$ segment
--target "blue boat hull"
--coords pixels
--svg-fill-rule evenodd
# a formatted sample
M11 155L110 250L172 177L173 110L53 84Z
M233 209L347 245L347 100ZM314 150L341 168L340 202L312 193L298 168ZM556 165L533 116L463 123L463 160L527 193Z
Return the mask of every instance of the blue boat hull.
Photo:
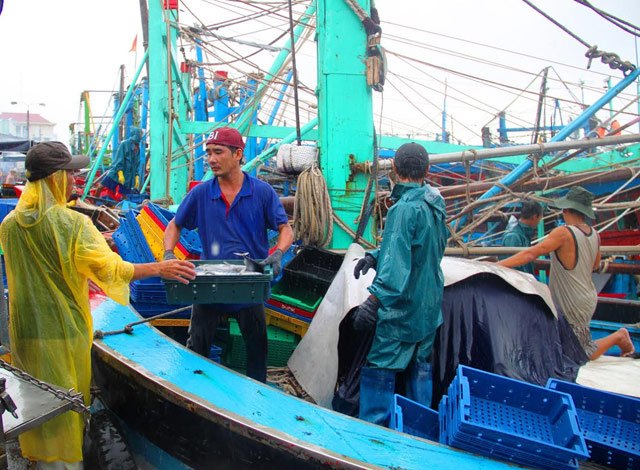
M94 379L100 388L101 398L127 425L167 453L195 469L226 468L383 468L417 469L426 467L456 470L461 468L506 469L509 465L373 425L314 405L247 378L195 354L149 325L138 325L132 334L109 335L93 344ZM93 305L94 327L102 331L121 330L125 324L140 320L139 316L131 309L107 300Z

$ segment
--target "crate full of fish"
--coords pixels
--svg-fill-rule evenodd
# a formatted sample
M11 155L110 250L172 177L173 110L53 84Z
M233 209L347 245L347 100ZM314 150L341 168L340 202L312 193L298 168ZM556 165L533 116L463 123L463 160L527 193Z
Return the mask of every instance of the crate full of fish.
M187 284L172 280L164 280L168 303L175 304L244 303L248 304L261 303L269 298L270 282L273 277L270 265L263 267L239 259L237 260L208 260L192 261L196 268L196 278Z

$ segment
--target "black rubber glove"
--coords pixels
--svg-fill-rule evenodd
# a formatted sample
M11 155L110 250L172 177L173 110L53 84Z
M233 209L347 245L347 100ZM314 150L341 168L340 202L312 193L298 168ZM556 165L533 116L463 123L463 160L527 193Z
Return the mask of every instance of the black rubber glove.
M359 280L360 274L365 275L370 268L376 269L377 263L376 259L370 254L366 253L364 257L359 260L356 265L354 271L354 277Z
M353 321L354 329L362 331L369 331L374 329L376 325L378 317L378 302L374 297L370 296L367 300L360 305L355 311L353 315Z
M281 271L281 264L283 253L281 249L276 249L274 252L262 261L260 263L261 266L271 265L274 279L277 278Z
M163 256L163 261L172 260L173 260L177 259L173 251L174 250L165 250Z

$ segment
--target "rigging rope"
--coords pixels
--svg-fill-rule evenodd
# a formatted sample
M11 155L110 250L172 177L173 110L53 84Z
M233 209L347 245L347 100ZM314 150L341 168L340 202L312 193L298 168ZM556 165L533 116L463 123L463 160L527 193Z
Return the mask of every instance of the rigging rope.
M618 55L614 53L610 53L598 50L596 45L592 46L546 13L534 5L528 0L521 0L561 29L588 48L588 52L584 55L589 59L587 69L589 69L593 58L602 58L602 62L608 65L612 69L620 69L623 73L626 76L636 68L630 61L622 61Z
M640 28L629 22L625 20L619 18L604 11L593 6L589 1L585 0L574 0L578 3L589 8L605 19L621 29L626 32L636 37L640 37L640 34L636 31L640 31ZM633 30L629 29L632 28Z
M546 64L554 64L573 69L580 70L584 68L540 57L538 57L533 55L498 47L483 43L435 32L422 29L392 22L384 21L383 23L429 34L466 43L500 51L515 55L544 62ZM605 73L594 71L590 71L591 73L603 76L604 77L608 77L609 75ZM413 44L422 45L426 44L412 40ZM385 38L395 37L388 34L385 34Z
M298 176L297 187L294 202L293 227L295 238L301 240L304 245L312 245L320 247L326 247L332 239L333 233L333 211L325 179L315 162L309 169L305 170Z

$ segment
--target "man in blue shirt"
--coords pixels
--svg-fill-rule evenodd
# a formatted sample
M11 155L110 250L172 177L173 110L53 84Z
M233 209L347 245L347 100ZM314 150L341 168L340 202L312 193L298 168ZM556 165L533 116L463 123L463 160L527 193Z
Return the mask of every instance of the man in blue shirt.
M164 259L171 259L182 228L197 229L203 246L202 259L217 260L228 260L240 258L236 253L248 253L251 258L264 260L263 264L271 264L275 278L279 273L283 252L289 249L293 240L293 233L279 198L271 186L242 171L240 166L245 145L239 132L235 129L224 127L214 130L210 135L206 143L207 161L214 175L212 179L196 186L187 195L179 207L176 216L167 226L164 237ZM208 356L216 329L223 314L231 314L236 318L246 345L247 357L247 375L262 382L266 381L267 340L265 315L263 304L203 304L193 306L187 346L203 356ZM278 230L279 236L275 251L270 256L267 229Z

